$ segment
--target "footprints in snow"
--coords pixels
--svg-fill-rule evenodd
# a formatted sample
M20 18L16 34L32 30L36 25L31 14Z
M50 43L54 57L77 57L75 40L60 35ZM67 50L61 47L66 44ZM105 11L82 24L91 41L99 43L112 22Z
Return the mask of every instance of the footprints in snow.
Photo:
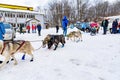
M77 59L70 59L70 63L71 62L76 65L78 66L81 65L79 60Z

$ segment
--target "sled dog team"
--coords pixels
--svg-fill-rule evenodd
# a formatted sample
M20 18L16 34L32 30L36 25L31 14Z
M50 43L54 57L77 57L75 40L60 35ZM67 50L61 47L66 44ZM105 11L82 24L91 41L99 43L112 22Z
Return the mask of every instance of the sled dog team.
M34 59L34 57L32 53L35 49L33 47L30 41L20 40L16 40L12 41L4 41L4 45L0 44L0 48L3 47L2 52L0 54L1 55L5 57L5 60L4 61L0 61L0 68L4 66L5 64L9 62L9 60L13 60L14 61L14 65L17 65L18 63L15 57L15 54L20 53L24 53L24 55L22 57L23 61L25 58L25 54L27 54L31 56L30 62L31 61L35 60ZM54 44L54 47L55 45L54 50L56 50L60 42L61 43L63 48L66 42L65 41L65 36L61 34L62 35L56 35L48 34L44 39L42 42L42 48L45 48L47 44L48 49L52 49L51 48ZM77 39L78 39L82 41L82 35L80 31L73 31L71 32L66 36L68 41L70 38L70 40L74 39L75 42Z

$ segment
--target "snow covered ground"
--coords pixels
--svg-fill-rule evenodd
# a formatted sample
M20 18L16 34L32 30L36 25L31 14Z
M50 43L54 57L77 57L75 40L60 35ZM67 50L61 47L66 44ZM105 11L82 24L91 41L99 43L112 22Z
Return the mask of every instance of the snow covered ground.
M34 56L34 61L32 62L28 61L30 60L30 56L26 55L26 60L21 60L21 58L23 54L19 54L21 53L15 55L17 59L18 63L18 65L13 65L13 62L11 62L7 64L2 68L0 70L0 80L120 80L120 34L112 34L102 35L102 31L100 31L100 33L95 36L90 36L90 34L88 33L82 33L83 37L83 42L79 42L77 43L70 40L66 40L66 42L65 47L61 48L61 44L60 43L56 51L52 50L54 49L48 50L46 46L46 48L40 48L40 49L33 52ZM37 33L32 34L24 33L26 34L21 34L17 33L17 35L16 39L22 39L31 41L31 42L34 48L36 49L40 47L42 42L41 41L33 42L32 41L39 40L43 40L46 35L49 34L56 34L54 28L45 30L42 30L41 35L42 33L42 36L38 36ZM74 28L75 29L68 29L68 33L73 30L78 30ZM58 34L62 34L62 29L60 29Z

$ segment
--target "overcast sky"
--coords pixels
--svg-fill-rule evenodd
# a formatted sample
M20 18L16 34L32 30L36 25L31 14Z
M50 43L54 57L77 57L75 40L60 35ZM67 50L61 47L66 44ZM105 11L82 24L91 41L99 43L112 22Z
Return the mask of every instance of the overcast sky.
M0 0L0 3L9 4L17 5L28 6L32 7L41 6L45 6L45 4L49 1L51 0Z
M28 6L36 8L34 7L38 6L47 6L45 4L50 1L52 0L0 0L0 3L9 4L17 5ZM109 0L107 1L113 2L116 0Z

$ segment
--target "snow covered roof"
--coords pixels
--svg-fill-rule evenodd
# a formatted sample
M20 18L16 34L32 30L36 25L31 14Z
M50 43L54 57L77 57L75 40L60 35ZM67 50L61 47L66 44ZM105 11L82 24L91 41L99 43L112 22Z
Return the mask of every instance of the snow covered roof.
M45 15L41 12L37 12L33 11L22 10L12 9L4 8L0 8L0 11L5 11L12 12L16 12L27 13L38 14Z
M35 21L41 22L37 19L33 18L31 19L27 19L26 22L28 22L32 20L37 20Z

